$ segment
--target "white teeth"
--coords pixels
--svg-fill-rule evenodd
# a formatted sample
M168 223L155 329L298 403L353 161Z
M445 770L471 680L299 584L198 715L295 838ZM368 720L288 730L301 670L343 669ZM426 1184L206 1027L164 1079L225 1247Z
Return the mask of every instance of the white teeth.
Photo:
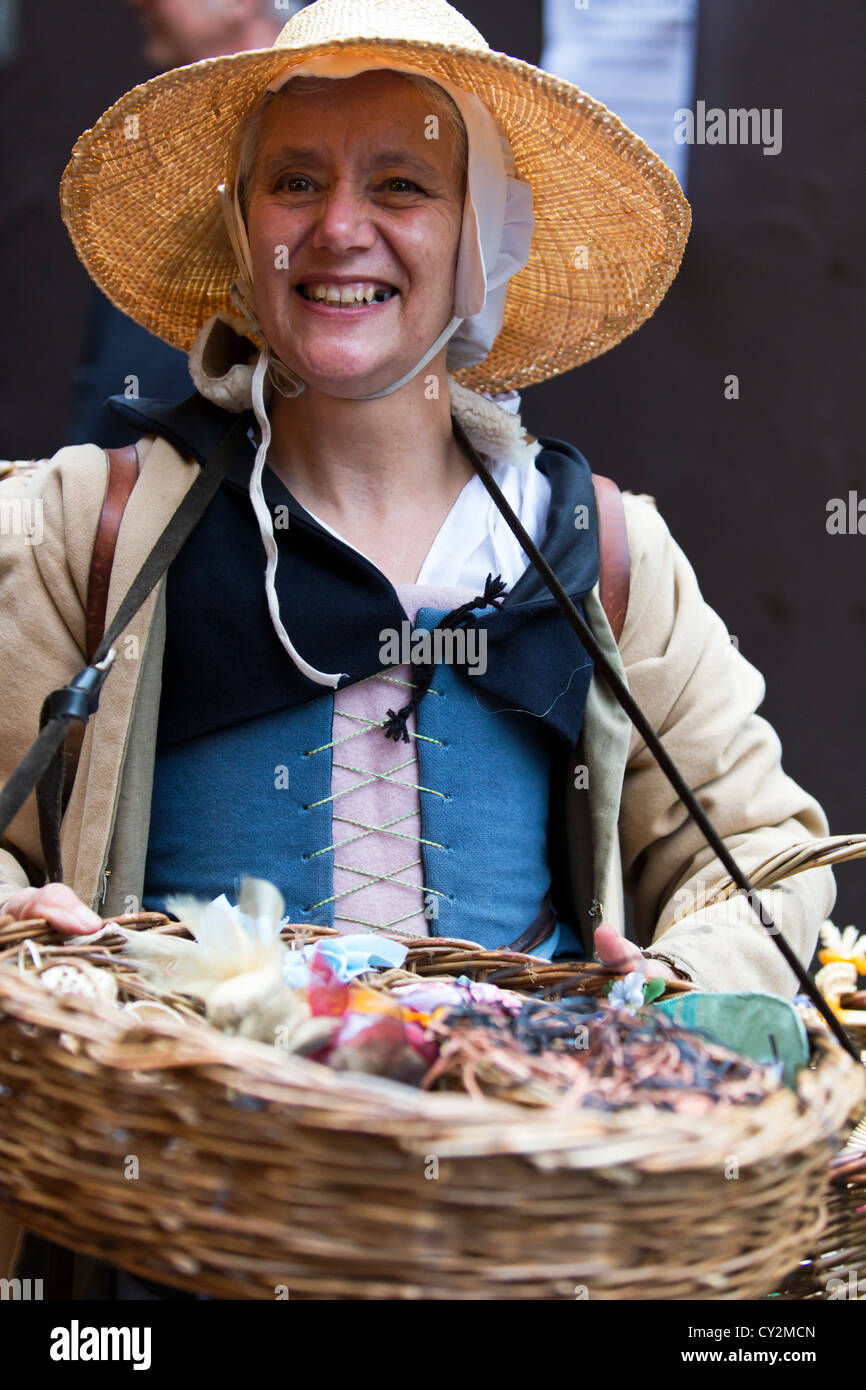
M392 291L386 292L372 285L360 283L352 286L340 286L333 284L319 284L309 283L301 286L301 291L305 297L316 301L336 305L371 304L378 294L386 293L389 298Z

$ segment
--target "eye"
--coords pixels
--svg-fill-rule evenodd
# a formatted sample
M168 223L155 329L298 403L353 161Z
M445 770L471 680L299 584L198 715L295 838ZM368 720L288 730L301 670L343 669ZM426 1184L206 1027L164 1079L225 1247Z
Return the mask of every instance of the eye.
M297 175L283 175L276 179L274 186L275 191L284 189L289 192L308 191L304 188L292 187L291 185L305 184L310 185L311 181L307 176Z
M423 193L424 191L419 184L403 176L392 176L384 181L382 187L385 191L397 193L410 192L418 192ZM394 187L394 185L403 185L400 187Z

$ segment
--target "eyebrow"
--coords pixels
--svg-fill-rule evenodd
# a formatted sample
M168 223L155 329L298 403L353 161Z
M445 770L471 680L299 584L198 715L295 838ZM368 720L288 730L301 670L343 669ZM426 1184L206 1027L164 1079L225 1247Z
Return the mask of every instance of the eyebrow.
M321 150L309 147L286 146L274 153L263 165L262 174L266 179L276 172L281 166L291 163L306 164L312 166L322 163L323 158ZM371 162L378 164L393 164L411 167L417 171L434 180L442 177L441 172L421 156L416 155L405 149L396 147L372 153Z

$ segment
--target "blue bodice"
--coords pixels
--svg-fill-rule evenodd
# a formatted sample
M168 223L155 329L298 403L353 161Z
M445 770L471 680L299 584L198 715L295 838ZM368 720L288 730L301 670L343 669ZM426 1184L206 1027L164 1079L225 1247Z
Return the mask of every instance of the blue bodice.
M223 892L235 900L241 878L246 874L267 878L281 888L291 920L333 926L333 855L330 801L333 699L330 693L309 702L259 716L157 750L144 894L144 908L162 910L167 894L186 892L209 900ZM535 921L550 885L548 830L552 770L562 744L540 718L519 709L501 709L501 701L477 686L462 668L441 664L416 716L422 831L421 849L431 935L467 938L492 949L511 943ZM575 932L560 923L539 953L582 952ZM415 626L431 629L444 614L432 609L420 609ZM588 687L588 672L577 672Z

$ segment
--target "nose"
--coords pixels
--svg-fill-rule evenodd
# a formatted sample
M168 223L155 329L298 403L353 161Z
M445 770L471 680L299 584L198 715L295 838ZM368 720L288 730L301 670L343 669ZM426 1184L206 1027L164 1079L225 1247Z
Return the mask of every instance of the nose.
M353 184L346 180L337 180L331 189L325 193L319 205L312 243L314 249L325 249L341 254L358 249L369 249L375 243L376 230L371 219L369 205L366 199Z

